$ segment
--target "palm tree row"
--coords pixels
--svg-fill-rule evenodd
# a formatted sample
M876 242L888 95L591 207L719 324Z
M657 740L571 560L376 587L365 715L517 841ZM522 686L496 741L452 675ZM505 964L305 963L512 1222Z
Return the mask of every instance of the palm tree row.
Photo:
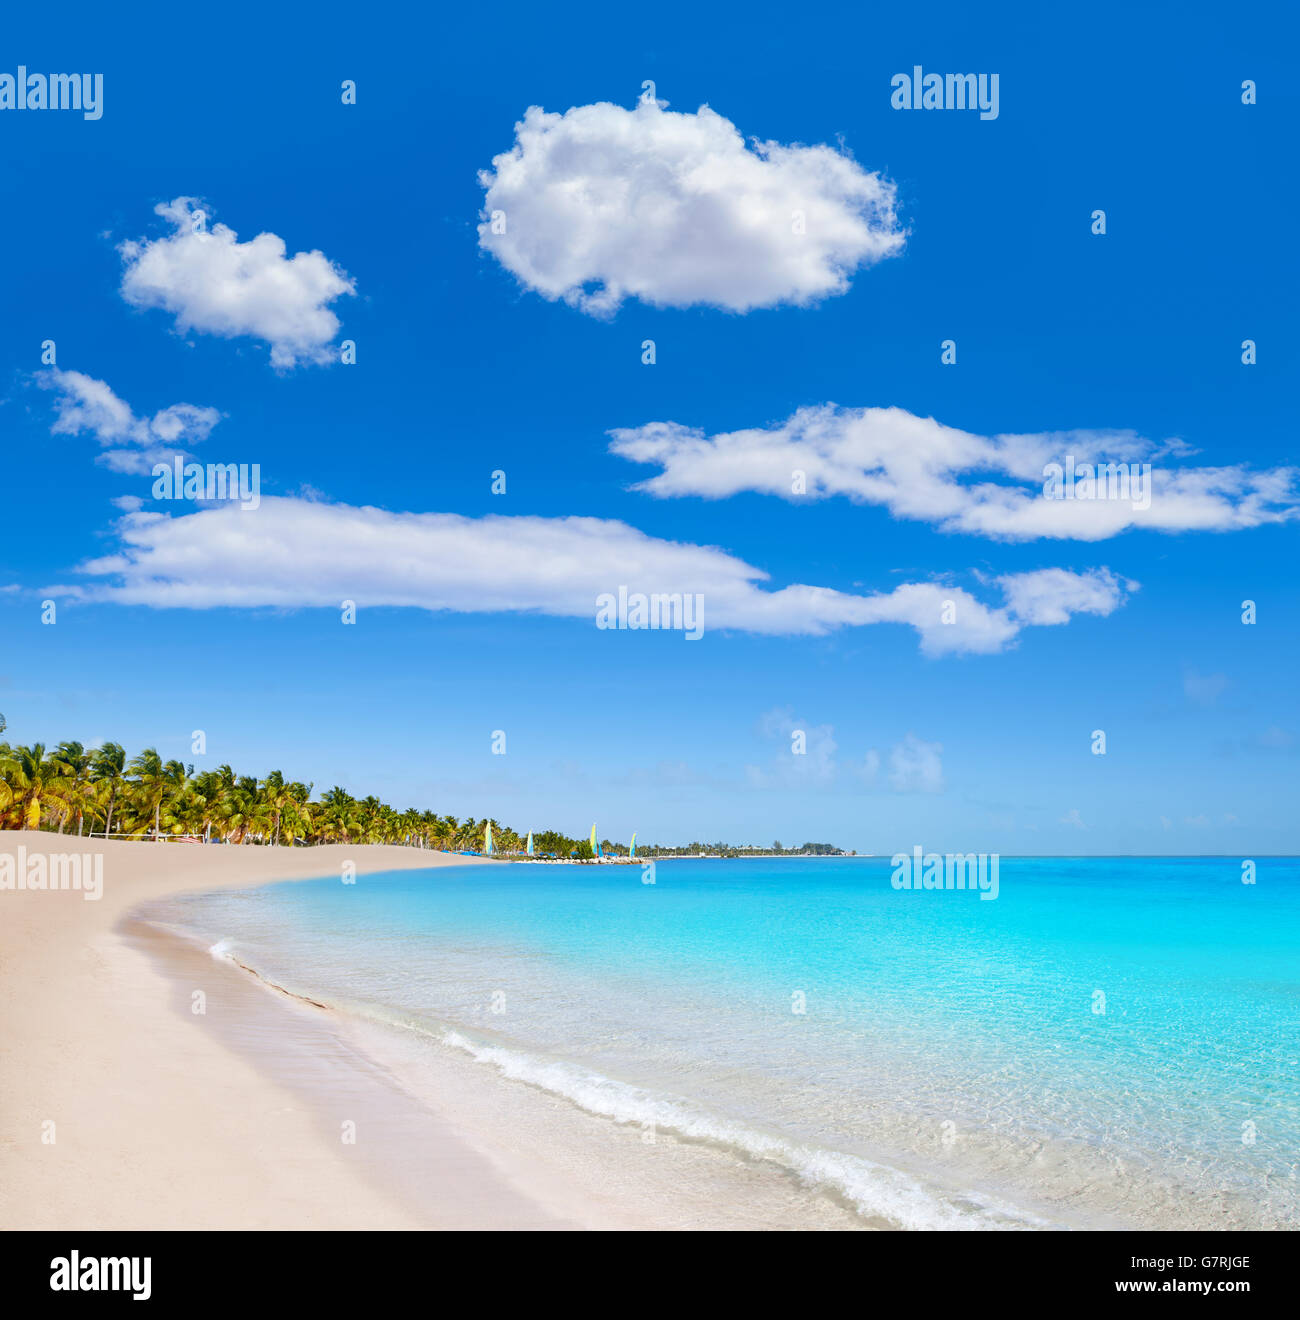
M0 828L48 829L62 833L144 839L186 835L232 844L295 845L321 843L386 843L455 850L481 847L488 819L463 819L411 808L400 812L372 795L359 800L337 785L313 801L311 784L287 780L278 769L261 778L238 775L228 764L195 773L194 767L175 760L164 761L156 749L148 748L129 760L121 745L108 742L92 749L72 740L49 750L44 745L12 746L0 740ZM496 850L503 853L523 852L524 840L515 830L490 820ZM565 855L579 842L549 830L543 836L551 850Z

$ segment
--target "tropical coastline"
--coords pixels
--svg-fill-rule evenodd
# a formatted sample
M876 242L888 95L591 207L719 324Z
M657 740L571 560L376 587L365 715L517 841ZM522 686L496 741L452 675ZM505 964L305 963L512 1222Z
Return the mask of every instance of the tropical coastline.
M50 884L0 893L0 992L23 1005L0 1047L0 1226L11 1227L880 1228L1284 1227L1297 1213L1276 1140L1297 1126L1273 1024L1285 1017L1285 948L1296 923L1293 859L1271 873L1276 890L1258 916L1234 899L1229 861L1019 861L992 906L971 895L906 896L890 886L888 859L738 861L722 872L693 859L666 861L649 883L595 866L538 874L529 866L393 846L195 847L98 840L104 882L96 895ZM1131 930L1110 929L1119 987L1145 966L1152 884L1178 892L1188 926L1163 955L1181 974L1134 983L1106 1023L1089 1006L1086 953L1093 894L1135 913ZM44 831L0 834L0 876L23 854L55 857L73 841ZM1032 949L1079 982L1047 997L1013 969ZM955 989L918 1018L909 986L947 966ZM1203 981L1204 1014L1221 1018L1209 1036L1184 1026L1186 977ZM1275 1141L1256 1150L1233 1140L1236 1114L1250 1112ZM1203 1093L1196 1127L1178 1123L1178 1085ZM1272 964L1278 990L1267 1003L1242 992ZM964 913L975 908L989 930L971 951ZM1150 1070L1153 1045L1182 1059L1178 1072ZM1199 952L1210 923L1221 945L1213 963ZM978 1009L994 992L1004 1001L997 1020ZM771 920L783 926L782 953L768 939Z
M664 1140L652 1151L631 1133L492 1074L467 1058L444 1060L436 1086L422 1085L418 1101L390 1063L377 1064L361 1033L345 1032L332 1015L256 985L245 973L131 915L141 905L178 895L305 879L354 864L357 874L503 864L380 845L311 848L183 848L114 840L101 842L105 875L102 898L38 889L0 894L0 995L24 1011L12 1013L0 1042L0 1229L436 1228L457 1229L649 1228L866 1227L850 1212L813 1196L776 1170L746 1170L716 1151ZM0 832L0 858L63 850L73 842L45 832ZM724 1203L682 1196L679 1174L686 1167ZM358 1126L354 1147L339 1138L343 1120ZM197 988L208 996L205 1014L192 1012Z

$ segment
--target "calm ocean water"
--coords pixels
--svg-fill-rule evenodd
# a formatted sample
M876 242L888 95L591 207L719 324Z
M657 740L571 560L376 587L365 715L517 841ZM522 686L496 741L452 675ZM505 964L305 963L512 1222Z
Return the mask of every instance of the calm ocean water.
M875 1222L915 1228L1300 1226L1300 860L1259 858L1256 884L1244 885L1239 859L1003 859L996 902L967 891L895 891L887 859L662 861L647 885L640 866L469 867L295 883L171 900L148 915L197 936L276 983L360 1017L418 1033L430 1049L465 1051L489 1068L548 1089L599 1115L719 1144L746 1158L771 1160Z

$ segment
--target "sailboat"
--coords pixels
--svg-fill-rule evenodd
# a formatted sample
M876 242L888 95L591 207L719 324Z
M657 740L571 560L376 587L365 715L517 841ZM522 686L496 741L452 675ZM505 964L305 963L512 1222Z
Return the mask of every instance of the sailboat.
M634 832L631 837L631 840L629 852L629 861L635 860L635 853L636 833Z
M484 855L492 855L494 851L491 822L490 820L486 823L485 832Z
M597 837L596 825L593 823L591 831L590 842L593 858L600 859L602 855Z
M526 855L531 856L535 855L534 854L533 832L530 830L527 837L526 848Z

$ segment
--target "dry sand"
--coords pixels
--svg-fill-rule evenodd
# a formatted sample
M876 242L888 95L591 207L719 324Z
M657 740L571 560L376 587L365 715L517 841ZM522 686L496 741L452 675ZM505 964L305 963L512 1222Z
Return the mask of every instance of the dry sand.
M104 852L104 896L92 902L78 892L0 891L0 1228L391 1228L429 1226L429 1218L381 1183L364 1139L349 1147L319 1121L305 1095L264 1074L189 1009L189 1001L138 937L117 928L133 906L159 895L337 873L346 858L360 873L481 861L396 847L243 848L82 840L35 832L0 833L0 852L57 852L90 849ZM440 1174L449 1222L507 1227L549 1227L553 1217L507 1185L450 1132L424 1129L421 1154ZM231 973L225 994L252 996L243 1007L256 1013L264 992L239 986ZM268 1001L266 1011L294 1034L292 1012ZM208 958L202 984L221 979L222 968ZM364 1102L381 1102L386 1090L378 1077Z

